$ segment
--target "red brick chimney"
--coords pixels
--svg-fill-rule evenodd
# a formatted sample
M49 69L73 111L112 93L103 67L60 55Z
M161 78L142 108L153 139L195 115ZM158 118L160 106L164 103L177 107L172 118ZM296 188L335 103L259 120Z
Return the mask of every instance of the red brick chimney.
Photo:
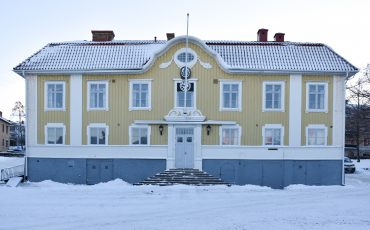
M175 33L166 33L167 39L168 41L174 38L175 37Z
M257 41L262 42L267 42L268 33L268 29L264 29L262 28L258 30L257 35Z
M284 42L284 38L285 34L283 33L276 33L274 36L274 41L277 42Z
M111 30L92 30L92 41L104 42L108 41L112 41L114 39L115 35L113 31Z

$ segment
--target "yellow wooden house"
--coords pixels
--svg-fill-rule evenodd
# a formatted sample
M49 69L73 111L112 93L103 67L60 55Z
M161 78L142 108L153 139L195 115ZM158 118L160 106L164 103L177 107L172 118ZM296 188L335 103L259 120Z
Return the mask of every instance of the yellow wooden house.
M273 41L267 41L267 29L260 29L257 34L257 41L232 41L204 40L194 37L168 35L168 40L114 40L114 31L93 31L92 41L50 43L13 69L26 80L27 116L27 176L30 181L51 180L72 183L92 184L119 178L134 184L163 170L177 168L193 168L205 171L229 183L265 185L278 188L293 184L312 184L316 185L343 184L344 115L345 80L359 70L326 45L318 43L285 42L283 33L276 33Z

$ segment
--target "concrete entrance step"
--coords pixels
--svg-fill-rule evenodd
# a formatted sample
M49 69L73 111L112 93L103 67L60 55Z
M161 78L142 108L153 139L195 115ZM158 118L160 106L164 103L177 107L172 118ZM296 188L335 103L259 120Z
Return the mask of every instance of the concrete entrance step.
M157 185L164 186L177 184L194 185L200 186L203 185L230 185L219 178L212 176L207 173L197 169L180 168L182 169L176 168L178 169L170 169L163 172L158 173L154 176L150 177L143 181L133 185Z
M20 184L23 179L22 177L13 177L11 178L10 178L6 184L6 186L11 187L16 187Z

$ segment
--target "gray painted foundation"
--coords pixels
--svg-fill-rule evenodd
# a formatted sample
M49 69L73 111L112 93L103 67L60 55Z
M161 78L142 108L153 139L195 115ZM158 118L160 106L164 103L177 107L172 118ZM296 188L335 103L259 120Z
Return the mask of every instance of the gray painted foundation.
M341 160L236 160L216 159L218 160L203 160L203 171L215 176L219 177L226 182L239 185L251 184L255 185L268 186L274 188L283 188L292 184L319 185L342 185L342 172L343 168ZM28 180L35 182L46 180L50 180L63 183L84 184L94 184L108 181L119 178L129 183L136 183L165 170L166 170L166 159L83 159L47 158L28 158Z
M27 158L28 164L28 180L34 182L39 182L45 180L50 180L63 183L84 184L94 184L102 182L106 182L114 179L119 178L127 182L132 183L140 182L148 177L153 175L166 169L166 159L85 159L46 158Z
M227 182L239 185L251 184L255 185L268 186L274 188L283 188L292 184L319 185L342 185L342 176L343 164L341 160L236 160L232 160L218 159L216 160L203 160L203 171L220 178Z

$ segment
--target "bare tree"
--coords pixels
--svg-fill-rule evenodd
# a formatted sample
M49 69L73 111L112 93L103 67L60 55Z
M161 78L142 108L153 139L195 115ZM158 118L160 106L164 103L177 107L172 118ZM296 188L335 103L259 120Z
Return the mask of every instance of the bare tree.
M353 77L347 81L347 95L346 118L346 135L354 136L356 140L357 150L357 161L360 162L360 139L363 133L361 128L366 122L367 119L370 119L369 109L370 107L370 64Z
M18 121L18 127L17 144L18 146L21 145L23 149L24 143L24 130L22 126L23 125L23 121L22 120L24 116L25 118L25 110L24 106L20 101L16 101L15 104L15 105L12 110L12 116L17 116L19 120Z

